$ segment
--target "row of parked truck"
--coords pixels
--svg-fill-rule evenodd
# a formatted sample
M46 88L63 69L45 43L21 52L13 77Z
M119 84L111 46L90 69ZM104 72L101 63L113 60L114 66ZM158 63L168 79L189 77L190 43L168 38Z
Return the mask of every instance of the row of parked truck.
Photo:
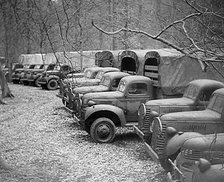
M135 132L143 141L152 159L160 163L167 173L167 181L191 181L195 182L204 181L223 181L223 174L224 144L222 140L224 129L223 125L224 107L223 101L224 95L224 86L223 82L208 74L210 70L206 73L201 73L200 69L192 64L187 68L180 64L181 55L175 57L172 51L166 50L167 54L162 50L154 50L145 55L145 60L142 64L142 71L136 70L123 70L119 67L100 67L96 66L87 68L81 73L71 75L70 78L60 79L59 83L60 87L59 92L57 95L62 101L68 111L72 113L81 126L91 137L95 142L102 143L109 143L116 139L116 131L117 127L133 127ZM183 83L182 80L187 81L187 83ZM129 59L133 55L129 54ZM189 58L186 59L190 62Z
M59 92L57 95L62 101L68 111L72 113L81 126L91 137L95 142L104 143L112 142L116 137L116 131L118 127L132 127L145 144L147 150L152 158L159 163L167 172L167 177L168 181L222 181L224 177L222 167L222 161L224 158L222 137L223 127L224 106L222 100L224 96L224 86L222 78L211 68L207 68L207 72L203 72L198 62L172 49L159 49L157 50L136 50L114 51L104 51L95 53L95 66L89 66L79 73L80 69L62 63L43 65L32 65L14 70L12 77L13 83L22 83L25 85L29 84L40 86L45 89L54 90L60 87ZM221 67L215 63L216 69Z

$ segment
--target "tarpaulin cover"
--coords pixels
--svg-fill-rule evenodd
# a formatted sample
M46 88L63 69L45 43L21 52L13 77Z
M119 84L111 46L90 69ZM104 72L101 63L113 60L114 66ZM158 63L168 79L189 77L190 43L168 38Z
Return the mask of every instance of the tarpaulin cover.
M156 50L150 51L146 54L146 57L154 57L159 58L159 68L158 73L159 71L160 80L159 80L162 91L164 95L175 95L179 93L183 93L184 90L186 86L186 84L195 79L204 78L216 80L223 82L224 82L224 80L212 67L208 67L205 73L204 71L203 71L198 61L182 54L179 52L173 49L160 49ZM216 66L222 68L222 64ZM223 72L223 69L219 70Z
M115 59L112 52L110 51L103 51L97 54L97 59L95 61L95 65L96 65L100 67L113 67L115 64Z
M44 63L45 55L46 54L21 54L19 57L19 63L24 64L22 65L33 64L42 64Z
M80 70L82 66L82 68L93 66L95 65L95 54L100 51L84 51L80 52L62 52L48 53L46 54L46 58L45 60L46 64L54 63L58 63L57 62L70 65L73 68L79 70ZM82 59L82 63L81 61Z

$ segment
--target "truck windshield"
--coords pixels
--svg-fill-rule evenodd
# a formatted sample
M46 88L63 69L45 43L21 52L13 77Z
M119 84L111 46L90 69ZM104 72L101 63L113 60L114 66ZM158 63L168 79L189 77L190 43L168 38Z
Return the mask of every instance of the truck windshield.
M53 70L55 66L55 64L50 64L49 66L48 64L47 71L49 70Z
M121 92L124 92L126 83L124 82L126 81L120 81L119 85L118 86L117 90Z
M35 65L34 69L39 69L41 65Z
M189 99L195 100L198 94L199 90L199 88L195 85L189 85L186 89L184 93L184 97L191 98Z
M103 85L109 87L110 83L110 78L108 77L103 76L101 80L100 85Z
M216 95L213 95L209 102L208 107L208 109L212 110L221 114L222 110L224 107L224 97L218 94L214 94Z
M104 72L103 71L99 71L96 76L95 79L101 79L103 75Z
M89 70L85 72L85 77L87 78L91 78L91 71Z

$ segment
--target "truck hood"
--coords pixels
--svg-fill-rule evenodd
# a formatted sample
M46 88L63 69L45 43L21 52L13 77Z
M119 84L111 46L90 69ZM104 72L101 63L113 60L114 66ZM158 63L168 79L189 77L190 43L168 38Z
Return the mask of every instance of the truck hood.
M78 87L89 86L94 85L98 85L100 83L100 79L86 79L86 80L78 82L76 82L76 84Z
M78 87L73 89L73 92L76 93L84 94L92 92L103 92L108 91L109 88L107 86L101 85L94 85L96 86L92 86Z
M171 155L176 153L183 145L183 143L187 140L195 137L202 136L202 134L195 132L184 132L184 133L180 135L178 134L174 135L167 143L166 150L167 156L171 156Z
M191 138L185 141L183 145L184 148L200 151L206 151L210 150L215 151L224 151L224 142L223 144L224 138L224 133L218 133L220 134L216 134L202 135L197 137Z
M49 75L59 74L61 72L58 70L49 70L51 71L47 71L45 72Z
M116 99L121 98L123 97L123 93L118 91L114 91L112 92L102 92L92 93L88 93L83 96L83 100L84 100L88 99L86 100L99 99L107 100L110 99Z
M170 105L174 106L189 105L193 105L194 103L195 102L191 99L184 97L182 97L180 98L163 99L151 100L147 102L146 101L146 106L164 106L162 105L166 106Z
M91 80L89 79L84 77L78 78L73 77L71 78L64 79L64 82L67 83L75 83L73 84L87 80Z
M210 120L208 121L220 120L220 114L211 110L207 109L206 110L200 111L192 111L180 112L165 114L160 117L161 121L194 121L203 120L201 121Z

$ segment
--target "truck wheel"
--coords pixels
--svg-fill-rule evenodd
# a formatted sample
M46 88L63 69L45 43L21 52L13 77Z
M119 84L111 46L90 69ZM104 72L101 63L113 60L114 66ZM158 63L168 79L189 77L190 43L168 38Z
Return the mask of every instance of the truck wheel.
M56 90L58 87L58 83L56 79L51 79L47 84L47 89L50 90Z
M16 80L11 81L14 83L12 84L19 84L19 82L20 81Z
M115 136L116 130L115 126L113 122L113 121L108 118L102 117L103 118L99 118L94 121L90 128L90 134L94 141L100 143L108 143L112 142Z

